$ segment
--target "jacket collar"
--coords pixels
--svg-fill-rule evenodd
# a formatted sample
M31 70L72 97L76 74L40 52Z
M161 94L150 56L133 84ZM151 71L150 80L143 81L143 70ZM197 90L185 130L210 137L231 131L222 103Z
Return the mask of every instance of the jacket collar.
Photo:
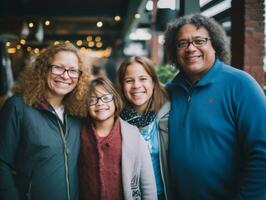
M169 85L167 85L167 87L170 91L174 89L178 86L179 87L184 88L201 87L208 85L213 83L215 79L219 72L220 65L223 63L217 58L212 66L207 73L202 76L201 79L200 79L193 84L190 83L187 78L184 72L181 71L181 72L177 74L177 75Z
M34 105L34 107L45 110L49 111L54 113L55 111L53 107L51 105L46 99L47 98L41 97Z
M167 100L167 102L163 104L163 105L159 110L157 113L157 118L160 119L168 113L169 113L171 105L169 100L168 102Z

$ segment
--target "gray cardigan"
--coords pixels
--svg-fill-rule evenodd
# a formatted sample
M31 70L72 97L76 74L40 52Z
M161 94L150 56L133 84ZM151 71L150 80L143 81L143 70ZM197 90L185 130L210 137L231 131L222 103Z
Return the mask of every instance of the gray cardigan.
M171 200L172 198L172 194L170 190L169 182L169 178L168 161L168 122L170 107L171 105L169 101L168 101L161 107L157 114L158 125L159 131L159 149L160 147L159 153L159 157L161 173L164 189L166 200Z
M157 200L156 184L150 154L146 143L140 134L138 128L126 122L120 118L121 125L122 143L122 180L124 196L124 200Z

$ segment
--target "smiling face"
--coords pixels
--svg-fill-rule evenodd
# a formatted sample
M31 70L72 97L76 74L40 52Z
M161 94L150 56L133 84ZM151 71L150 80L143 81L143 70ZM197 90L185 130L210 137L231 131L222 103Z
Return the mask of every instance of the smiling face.
M70 93L76 86L78 82L78 78L71 78L66 71L62 74L61 75L57 75L53 74L51 68L50 68L47 80L48 90L49 88L48 95L48 100L52 105L57 106L60 104L66 94ZM55 54L53 61L50 65L54 65L62 67L65 69L69 69L78 70L79 68L78 59L76 55L74 53L66 51L62 51Z
M135 62L127 66L127 67L124 78L123 87L124 94L128 101L132 104L134 108L137 112L141 113L145 112L151 98L152 98L154 87L154 83L151 77L140 63Z
M177 49L176 54L178 63L189 78L192 83L198 80L205 73L211 68L215 60L215 51L212 45L210 40L208 40L206 44L199 47L196 47L192 44L185 48ZM182 27L178 32L176 37L176 41L178 42L183 41L190 41L201 38L210 38L210 37L206 29L202 27L198 28L191 24L187 24Z
M105 98L104 101L106 100L107 103L105 103L101 100L103 99L98 99L98 102L94 105L89 105L88 107L88 111L89 115L96 123L99 122L106 122L108 121L113 122L114 120L115 107L114 100L113 100L109 101L109 99L106 98L106 95L109 95L110 93L106 91L103 87L99 85L100 86L96 86L94 91L91 95L91 98L100 97ZM90 97L89 100L88 105L90 101ZM108 100L109 102L107 102Z

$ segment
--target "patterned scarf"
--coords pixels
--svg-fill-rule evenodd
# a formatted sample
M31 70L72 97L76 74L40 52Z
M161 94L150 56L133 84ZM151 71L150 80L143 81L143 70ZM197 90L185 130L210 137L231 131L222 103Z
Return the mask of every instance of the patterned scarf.
M148 111L144 114L141 114L134 110L134 108L130 106L126 106L122 111L120 114L120 117L124 120L131 124L140 128L144 127L150 124L154 119L156 115L154 112Z

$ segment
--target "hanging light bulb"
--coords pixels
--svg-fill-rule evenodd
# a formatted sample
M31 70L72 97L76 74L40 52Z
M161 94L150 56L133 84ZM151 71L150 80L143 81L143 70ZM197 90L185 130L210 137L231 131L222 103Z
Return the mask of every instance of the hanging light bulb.
M30 32L28 26L26 22L24 22L22 26L21 34L23 38L27 38L27 36L28 36Z

